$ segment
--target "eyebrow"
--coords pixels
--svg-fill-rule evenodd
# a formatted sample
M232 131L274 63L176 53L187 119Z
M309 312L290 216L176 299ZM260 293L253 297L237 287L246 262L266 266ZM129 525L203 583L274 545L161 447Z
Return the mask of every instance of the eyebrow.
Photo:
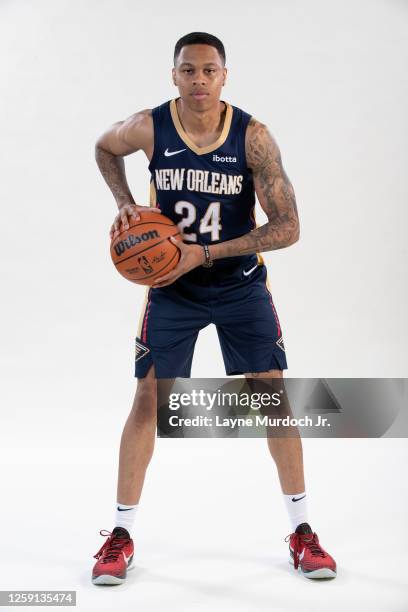
M185 66L193 66L194 68L194 64L193 64L189 62L182 62L180 65L180 67ZM216 66L218 65L213 62L207 62L209 63L205 63L204 66Z

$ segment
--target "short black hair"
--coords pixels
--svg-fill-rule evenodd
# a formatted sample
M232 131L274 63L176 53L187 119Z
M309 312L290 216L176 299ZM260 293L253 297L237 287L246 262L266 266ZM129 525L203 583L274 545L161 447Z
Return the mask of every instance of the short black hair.
M215 47L223 61L224 66L225 65L226 59L225 49L223 44L220 39L213 35L208 33L202 32L193 32L184 36L178 40L175 46L174 53L174 65L176 62L176 60L181 50L185 46L195 44L206 44Z

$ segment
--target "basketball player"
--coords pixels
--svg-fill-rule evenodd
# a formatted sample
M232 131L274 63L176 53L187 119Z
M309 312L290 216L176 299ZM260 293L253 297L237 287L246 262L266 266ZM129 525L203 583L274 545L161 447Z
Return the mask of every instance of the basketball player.
M96 146L96 157L99 168L120 209L110 231L111 238L117 237L121 226L128 230L130 218L137 219L145 207L135 203L127 183L123 157L140 150L146 154L151 174L151 207L174 220L183 235L183 242L177 242L182 256L176 268L155 282L154 286L148 289L137 336L135 374L138 380L134 403L122 432L114 531L99 532L108 537L97 554L92 576L93 584L117 584L123 582L133 557L132 529L147 468L153 452L156 432L157 378L190 377L194 347L199 331L212 322L216 325L227 375L243 374L247 377L280 378L287 365L281 327L266 280L266 268L259 252L286 248L299 240L299 223L293 188L282 166L279 148L266 126L240 109L219 98L227 76L224 45L217 37L196 31L181 38L175 46L172 78L180 96L150 110L143 110L115 124L100 137ZM297 437L267 438L270 452L276 464L292 530L289 538L290 562L308 578L336 577L336 565L332 557L321 547L317 535L308 524L301 439ZM268 218L267 224L256 227L254 215L255 193Z

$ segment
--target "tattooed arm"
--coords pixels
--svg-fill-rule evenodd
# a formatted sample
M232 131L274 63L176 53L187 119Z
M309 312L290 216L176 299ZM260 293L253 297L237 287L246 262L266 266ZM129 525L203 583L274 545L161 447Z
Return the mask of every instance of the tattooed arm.
M125 170L124 157L139 150L143 150L150 161L154 146L153 123L150 109L136 113L124 121L117 122L108 129L98 140L95 147L95 158L100 171L115 198L119 211L115 218L110 231L110 238L117 237L121 223L127 230L130 215L137 220L140 216L139 212L146 207L136 205L127 182ZM161 212L156 208L151 208L156 212Z
M268 218L268 223L238 238L216 244L209 244L209 251L212 259L242 255L283 248L292 244L299 239L299 222L293 189L282 165L278 146L264 125L252 118L248 125L246 137L246 147L247 163L253 172L256 193L260 203ZM201 245L180 243L178 247L182 253L178 265L173 270L162 277L155 280L153 287L160 288L170 284L190 270L205 262L204 252ZM169 238L174 242L175 238Z
M150 111L146 110L134 114L124 121L120 121L112 125L98 140L95 147L95 157L100 171L112 192L119 208L125 203L134 203L133 198L127 183L123 157L142 149L148 157L149 149L153 149L153 125Z
M268 217L268 222L241 237L210 246L210 254L213 259L273 250L289 246L299 240L299 222L294 191L282 165L280 152L277 144L269 132L266 126L251 117L246 134L246 154L248 167L252 169L256 194L260 204Z

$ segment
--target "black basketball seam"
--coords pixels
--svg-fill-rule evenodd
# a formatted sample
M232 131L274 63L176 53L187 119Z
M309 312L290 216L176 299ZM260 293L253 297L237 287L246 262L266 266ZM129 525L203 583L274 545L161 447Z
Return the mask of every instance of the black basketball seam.
M160 241L152 245L147 246L146 248L136 254L130 256L119 261L114 262L115 267L116 266L121 263L128 260L136 255L139 255L147 250L156 246L167 240L171 237L180 235L180 232L177 232L177 233L167 237Z

